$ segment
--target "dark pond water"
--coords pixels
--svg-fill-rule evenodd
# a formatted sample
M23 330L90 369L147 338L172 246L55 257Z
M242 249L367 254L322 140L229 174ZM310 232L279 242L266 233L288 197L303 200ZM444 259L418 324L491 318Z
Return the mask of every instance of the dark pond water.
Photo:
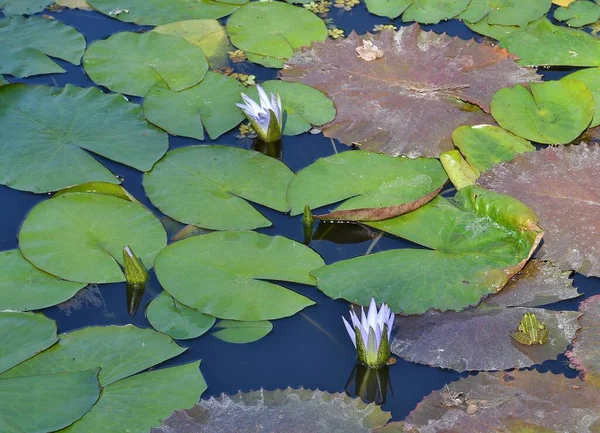
M355 363L355 351L345 331L340 316L347 315L348 303L329 299L315 288L291 284L283 284L316 301L317 305L308 308L294 317L275 321L273 331L265 338L252 344L238 345L225 343L207 334L199 338L180 342L189 351L163 366L185 363L197 359L202 359L201 368L209 387L204 396L263 388L302 387L342 393ZM162 290L153 276L137 314L132 318L127 312L125 284L107 284L88 291L86 297L79 297L67 307L54 307L43 313L57 321L61 332L88 326L131 323L148 328L143 307ZM397 420L404 418L425 395L462 376L458 373L398 360L389 370L393 392L383 407ZM0 250L17 248L17 232L27 212L46 196L17 191L0 186ZM319 135L304 134L298 137L283 137L283 159L295 172L319 158L350 149ZM86 36L88 43L121 31L141 31L146 27L119 22L95 12L65 10L50 15L76 28ZM408 242L385 236L375 242L371 239L353 243L336 243L324 240L314 241L310 245L329 263L374 252L407 246ZM349 13L332 8L331 16L339 27L349 34L352 29L361 34L371 30L375 24L404 25L398 20L392 21L368 14L362 3ZM83 86L95 86L81 68L60 61L66 73L19 79L7 77L10 82L63 86L68 83ZM265 208L259 208L273 223L273 227L259 231L270 235L279 234L301 241L303 237L300 217L293 218ZM124 187L158 215L163 216L146 198L141 184L142 173L97 156L108 168L124 179ZM201 142L188 138L170 137L171 148L200 144L215 143L246 147L251 144L235 139L235 130L214 141ZM433 26L423 26L427 29L469 39L477 36L457 20ZM539 371L550 371L576 377L576 373L568 368L566 358L562 355L535 367ZM585 297L600 292L600 279L574 275L574 284ZM255 74L259 81L275 78L277 71L253 65L243 72ZM546 79L558 79L571 70L540 71ZM551 305L557 309L577 309L580 299ZM352 241L351 226L340 226L339 240Z

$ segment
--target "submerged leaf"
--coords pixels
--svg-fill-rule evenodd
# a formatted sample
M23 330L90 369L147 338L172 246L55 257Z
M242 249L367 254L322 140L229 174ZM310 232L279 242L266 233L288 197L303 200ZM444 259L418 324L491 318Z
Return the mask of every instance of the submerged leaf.
M297 53L281 72L282 80L305 83L322 91L334 102L337 110L337 119L321 128L325 135L349 144L355 144L366 150L374 150L392 155L427 156L437 157L440 152L453 149L449 139L452 131L461 124L474 124L491 123L492 119L486 114L493 94L502 87L539 80L539 76L532 70L519 67L508 52L488 45L423 31L416 24L394 32L388 31L375 35L359 36L353 32L347 39L329 40ZM357 57L355 50L364 40L371 41L384 53L382 58L368 63Z
M269 334L273 328L272 322L266 321L255 321L249 322L230 320L221 320L215 325L215 329L221 329L213 333L212 335L220 340L230 343L243 344L257 341Z
M595 295L585 300L580 306L579 310L582 314L579 318L579 323L581 327L577 334L572 350L566 353L570 363L578 370L582 373L584 380L600 388L600 295Z

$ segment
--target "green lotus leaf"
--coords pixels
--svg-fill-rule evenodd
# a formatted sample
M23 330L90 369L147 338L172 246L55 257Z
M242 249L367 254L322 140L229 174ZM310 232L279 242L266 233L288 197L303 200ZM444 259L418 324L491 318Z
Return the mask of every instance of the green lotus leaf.
M86 414L98 400L101 392L97 377L98 369L83 371L0 379L0 399L3 403L0 407L0 430L4 433L44 433L53 432L68 426Z
M199 337L210 329L216 321L214 317L197 311L186 306L178 302L165 292L162 292L159 296L153 299L149 304L146 311L146 316L153 328L176 339L191 339Z
M457 17L472 23L478 22L487 16L487 23L493 25L525 25L542 17L549 11L552 4L552 0L504 0L500 1L494 0L471 0L470 4L464 12Z
M212 146L193 146L172 150L157 164L153 170L144 176L144 188L152 203L164 213L177 221L215 230L252 229L271 225L270 221L245 200L248 200L284 212L288 210L286 191L293 174L281 161L268 157L258 152L234 147L210 145Z
M479 21L475 23L470 22L465 20L464 23L473 31L480 34L500 41L501 40L513 34L513 33L523 31L526 26L517 26L495 25L489 24L487 16Z
M272 322L266 321L253 321L249 322L230 320L221 320L215 325L215 329L221 329L218 331L213 333L212 335L220 340L230 343L241 344L249 343L257 341L269 334L273 328Z
M130 22L145 25L162 25L184 20L203 19L217 19L229 15L238 9L242 5L248 0L171 0L167 3L163 0L88 0L89 4L98 11L121 21Z
M159 26L153 29L153 32L180 37L197 46L205 53L212 68L219 68L227 65L229 60L228 54L233 48L229 41L225 27L216 20L212 19L199 19L197 20L187 20L175 22Z
M122 32L114 34L106 40L97 41L91 44L86 51L83 60L83 64L86 72L93 81L108 88L113 91L138 96L145 96L152 86L158 82L163 81L171 90L180 91L196 85L203 79L208 69L208 62L204 53L199 47L182 38L165 34L150 32L144 33Z
M24 77L41 74L59 73L66 72L61 66L49 58L52 57L62 59L74 64L79 65L86 46L85 38L75 29L57 20L50 20L39 17L26 18L17 16L9 19L0 20L0 57L2 61L0 65L0 73L9 74L19 77Z
M267 93L279 93L286 116L283 134L289 136L298 135L311 129L313 125L320 126L331 121L335 118L336 112L333 102L322 92L307 85L300 83L285 82L277 80L272 80L260 84ZM258 91L253 87L244 92L254 100L258 102Z
M414 21L425 24L436 24L443 20L447 20L455 17L465 10L469 4L471 0L365 0L369 12L381 16L385 16L393 19L403 13L402 20L405 22Z
M148 433L151 428L159 425L161 421L171 415L174 410L189 408L196 404L207 387L199 368L200 362L193 362L184 365L147 372L121 380L103 388L101 397L88 414L60 433L89 433L93 432L112 433Z
M85 284L77 282L65 281L39 270L24 259L19 250L0 251L0 310L24 311L41 309L61 303L73 297Z
M175 343L170 337L150 329L138 328L132 325L125 326L89 327L60 335L60 341L50 348L11 369L0 376L1 379L15 377L78 371L100 367L99 381L103 387L163 362L180 354L186 350Z
M21 228L19 235L20 248L23 255L38 268L65 280L92 283L117 282L125 280L121 267L123 260L122 253L124 246L129 245L144 264L147 269L151 268L157 254L166 244L166 234L159 220L142 205L106 195L79 193L62 195L39 203L27 216Z
M568 7L558 7L554 13L554 18L559 21L566 21L566 24L571 27L582 27L594 23L600 19L600 5L597 4L591 1L583 0L572 2Z
M82 89L71 85L61 88L13 84L0 87L0 183L12 188L40 193L57 190L87 182L106 182L116 184L120 181L107 169L83 149L140 170L150 170L155 162L165 153L168 147L168 136L143 120L140 106L128 102L122 95L108 95L95 88Z
M40 314L4 311L0 313L0 326L2 330L0 334L0 373L5 371L19 364L51 346L58 340L56 323L52 320Z
M100 182L91 182L89 183L81 184L58 191L52 196L55 197L66 194L75 193L91 193L111 196L128 201L139 203L138 200L120 185Z
M542 232L536 224L536 217L525 205L509 196L495 193L476 186L468 186L461 189L452 200L439 196L430 203L411 213L383 221L367 223L368 225L416 243L429 249L404 249L392 250L342 261L311 272L318 281L318 288L333 299L343 298L353 303L367 306L372 297L385 300L393 311L405 314L421 314L430 309L457 311L479 302L484 296L498 291L508 282L509 278L521 269L541 240Z
M205 138L204 130L206 129L211 139L216 139L222 134L237 126L244 118L240 110L234 104L241 101L241 93L245 91L245 87L236 79L213 72L208 72L205 77L199 84L178 92L172 90L163 82L159 82L152 87L145 97L143 104L144 114L147 120L172 134L190 137L201 140Z
M350 151L320 159L296 174L288 186L288 200L291 206L291 215L297 215L303 212L305 204L314 209L348 199L331 213L320 217L324 219L339 219L367 221L389 218L417 208L433 198L447 181L447 176L438 160L433 158L418 158L396 157L364 151Z
M505 130L493 125L477 125L475 126L461 126L454 130L452 134L452 139L455 145L465 157L471 167L475 169L477 175L489 169L495 164L511 160L515 155L527 152L535 151L535 147L528 141L516 136Z
M217 232L185 239L172 244L163 250L156 260L156 273L160 283L169 294L182 303L201 312L225 319L248 321L270 320L289 316L315 303L309 299L283 287L266 281L271 280L294 282L309 285L316 284L309 272L324 265L323 261L319 255L304 245L281 236L273 237L253 232L241 231L237 232Z
M561 80L577 80L583 82L593 94L595 102L594 113L594 117L589 127L594 127L600 125L600 68L589 68L577 71L566 76Z
M293 55L295 49L305 46L310 46L313 42L324 41L327 37L327 29L323 21L317 16L306 9L279 2L253 2L244 6L237 11L228 19L226 27L232 43L237 47L249 53L269 57L275 60L284 61ZM259 58L253 58L252 61L271 67L269 63Z
M558 145L569 143L580 135L590 124L594 115L594 97L586 85L580 81L572 80L563 80L529 84L530 90L521 85L499 90L494 96L491 103L491 111L494 118L503 128L519 136L534 142Z
M48 6L53 3L53 0L0 0L0 10L5 16L9 17L15 15L30 15L34 14L43 10Z

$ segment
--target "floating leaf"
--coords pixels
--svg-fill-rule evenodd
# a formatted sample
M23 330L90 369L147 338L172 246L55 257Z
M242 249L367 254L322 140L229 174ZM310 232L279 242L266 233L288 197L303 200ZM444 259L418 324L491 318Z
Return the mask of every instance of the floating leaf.
M349 220L374 221L389 218L409 212L422 206L434 198L441 190L448 179L438 160L423 158L413 159L401 157L396 158L380 154L362 151L342 152L319 160L297 173L291 181L288 188L288 200L291 204L291 216L302 213L305 205L309 205L313 209L348 199L332 212L316 217L325 220Z
M271 222L250 205L247 200L284 212L288 210L286 191L293 174L281 161L268 157L258 152L227 146L193 146L172 150L157 164L153 170L144 176L144 188L151 201L164 213L181 222L215 230L248 229L270 226Z
M227 433L238 431L246 426L253 431L264 433L282 433L282 426L287 427L299 432L322 432L367 433L387 423L391 416L388 412L383 412L380 407L374 404L366 405L359 399L353 399L342 393L330 394L326 392L287 388L270 391L263 389L246 393L240 393L230 396L223 394L219 397L200 401L194 408L184 411L177 411L158 428L152 429L150 433L193 433L203 431L214 433Z
M566 7L570 5L573 2L577 0L552 0L552 3L562 7Z
M54 344L58 339L56 334L57 327L55 322L40 314L15 312L9 312L5 311L0 313L0 326L3 331L0 335L0 373L1 373L21 363Z
M272 322L266 321L253 321L249 322L230 320L221 320L215 325L215 329L221 329L218 331L213 333L212 335L220 340L230 343L243 344L257 341L269 334L273 328Z
M130 245L147 268L151 267L157 254L166 244L166 234L158 219L142 205L109 196L94 194L75 193L62 195L40 203L29 213L22 226L19 234L20 248L24 256L37 267L51 274L70 281L103 283L125 281L121 267L122 263L122 252L125 245Z
M66 194L75 193L91 193L116 197L125 200L139 203L138 200L120 185L100 182L92 182L78 185L61 190L55 193L54 197Z
M26 18L18 16L10 19L0 20L0 57L2 61L0 65L0 73L9 74L19 77L24 77L41 74L59 73L66 72L61 66L49 58L53 57L65 60L72 64L79 65L86 46L85 38L75 29L57 20L50 20L39 17Z
M331 121L335 118L336 111L333 102L325 95L318 90L301 83L294 83L284 82L277 80L272 80L260 84L266 92L278 93L281 97L282 105L286 115L286 119L283 134L290 136L297 135L310 130L314 126L320 126ZM257 102L258 100L258 91L254 87L249 89L245 93Z
M561 80L578 80L584 83L592 93L595 101L594 116L589 128L600 125L600 68L589 68L580 70L566 76Z
M52 347L23 363L2 374L0 378L4 378L79 371L97 367L101 367L99 378L100 382L103 387L144 370L182 353L186 349L179 346L169 337L153 330L138 328L132 325L124 326L89 327L60 335L60 341Z
M203 79L208 69L208 62L204 53L200 48L182 38L153 32L141 33L121 32L113 35L107 39L94 42L88 48L83 59L83 64L86 72L93 81L108 88L113 91L138 96L145 96L152 86L158 82L163 81L171 90L180 91L196 85Z
M428 311L424 315L397 318L398 332L390 347L393 353L409 361L460 371L469 370L502 370L527 367L551 359L564 352L574 337L578 326L577 322L578 312L545 310L531 307L578 296L569 279L557 268L532 260L497 295L492 295L476 308L458 312L446 312ZM549 329L549 339L545 344L526 346L515 341L512 336L526 311L534 313L539 321Z
M183 0L171 0L167 3L162 0L87 0L92 7L102 13L122 21L146 25L162 25L184 20L201 19L216 19L229 15L248 0L228 0L224 1L212 0L201 0L197 1Z
M0 86L2 86L8 84L10 84L6 80L1 74L0 77Z
M73 9L77 9L89 11L93 10L93 9L86 0L55 0L55 2L58 6L65 7Z
M544 433L580 431L593 431L600 421L600 414L597 409L600 396L597 389L581 381L550 373L541 374L534 371L519 371L488 373L480 373L476 376L469 376L427 396L408 416L404 423L404 430L416 433L451 432L490 432L494 431ZM468 414L466 410L469 404L475 405L478 410L473 414Z
M435 24L441 21L450 19L458 15L466 9L470 2L469 0L366 0L366 4L369 11L375 15L384 16L391 18L395 18L402 14L402 21L407 22L414 21L426 24Z
M168 335L176 339L191 339L199 337L210 329L215 322L215 317L194 310L180 303L174 299L165 292L162 292L159 296L153 299L148 306L146 311L146 315L150 323L155 329Z
M322 19L306 9L279 2L253 2L244 6L237 11L228 19L226 27L232 43L237 47L247 52L250 61L259 63L269 67L282 67L286 60L291 57L296 49L304 46L308 46L317 41L324 41L327 37L327 29ZM267 57L269 61L266 61L259 56ZM251 57L250 54L256 54L258 57Z
M0 430L4 433L43 433L56 431L68 426L79 419L91 409L98 399L100 394L100 388L97 377L98 369L82 371L5 379L0 379L0 399L3 403L0 407Z
M600 186L596 178L600 170L600 147L583 145L544 149L539 151L517 156L513 161L496 166L484 174L477 181L483 186L501 193L508 194L526 203L539 217L539 222L545 231L544 243L538 256L549 260L564 270L573 269L587 276L600 276L600 220L598 216L598 207L600 203Z
M341 261L310 273L317 278L319 289L334 299L343 298L353 303L367 305L372 297L385 300L393 311L405 314L420 314L430 309L457 311L479 302L482 297L499 290L507 283L509 278L521 269L541 239L542 233L536 223L535 215L521 203L511 197L494 193L475 186L467 186L459 191L452 201L440 196L420 209L398 217L378 222L371 222L366 224L406 239L430 249L397 249Z
M92 410L77 422L61 432L66 433L88 433L92 432L113 433L147 433L150 428L157 426L175 410L192 407L198 400L207 387L199 368L200 362L193 362L185 365L148 372L124 379L103 388L102 395L99 401L93 406Z
M467 186L475 184L478 174L474 168L466 161L458 150L453 150L439 154L440 161L446 172L450 180L456 189L459 190Z
M280 236L272 237L258 233L241 231L237 232L217 232L189 238L172 244L163 250L156 260L156 274L161 284L175 299L199 311L224 319L249 321L270 320L292 315L306 307L315 304L310 299L265 280L279 280L311 285L316 284L308 272L324 265L319 255L304 245Z
M175 135L191 137L201 140L205 139L204 128L208 133L211 139L215 139L240 123L245 118L234 104L241 101L241 93L245 91L245 87L236 79L213 72L208 72L205 77L199 84L178 92L172 90L163 82L159 82L150 89L145 98L143 104L144 114L147 120Z
M465 23L469 28L475 32L480 34L500 41L501 40L515 33L516 32L523 31L524 26L515 26L493 25L489 24L487 18L484 18L476 23L472 23L466 20Z
M56 305L73 297L86 284L62 280L44 272L36 268L28 261L24 259L19 250L0 251L0 310L8 310L19 311L36 310Z
M48 6L53 3L53 0L0 0L0 7L2 13L7 17L15 15L30 15L34 14L43 10Z
M201 19L199 20L189 20L174 22L156 27L153 32L175 36L183 38L202 49L207 57L211 67L216 68L222 67L228 65L228 51L234 50L229 41L226 30L217 20L211 19Z
M455 145L465 157L471 167L475 169L478 174L489 169L495 164L513 159L515 155L536 150L530 142L512 134L499 127L492 125L477 125L472 127L466 126L462 126L454 130L452 134L452 139Z
M561 7L554 11L554 18L559 21L566 21L567 26L576 27L580 27L594 23L600 19L600 5L597 4L591 1L581 0L570 4L568 7Z
M600 355L600 297L598 294L585 300L580 306L579 310L582 314L579 318L579 323L581 327L578 332L572 348L567 354L571 364L581 372L585 380L599 388L600 386L600 365L599 361Z
M130 103L121 95L108 95L95 88L84 89L69 85L59 88L13 84L0 87L0 183L9 187L38 193L52 191L87 182L97 182L120 183L113 174L83 149L141 170L150 170L155 162L165 153L168 147L168 138L166 134L152 127L142 118L141 109L138 105Z
M473 24L487 17L487 23L494 25L525 25L546 15L552 4L551 0L504 0L499 2L494 0L472 0L467 9L457 17Z
M426 156L437 157L440 152L453 149L449 139L453 129L462 124L492 123L492 119L482 111L488 111L492 96L500 88L518 83L540 80L534 71L518 67L506 51L483 44L423 31L416 25L401 28L398 32L387 31L376 35L359 36L353 32L347 39L329 40L302 51L289 61L281 74L283 80L303 82L324 92L335 104L338 113L335 120L321 128L327 137L335 138L347 144L356 144L367 150L375 150L393 155ZM372 41L385 55L376 61L367 62L357 57L355 49L364 41Z

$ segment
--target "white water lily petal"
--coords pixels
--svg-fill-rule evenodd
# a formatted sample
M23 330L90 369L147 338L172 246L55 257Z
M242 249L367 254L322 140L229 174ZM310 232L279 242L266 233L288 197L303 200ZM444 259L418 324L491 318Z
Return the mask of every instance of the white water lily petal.
M347 332L351 339L353 343L355 348L356 348L356 339L355 332L348 322L344 317L342 317L344 324L346 328Z

